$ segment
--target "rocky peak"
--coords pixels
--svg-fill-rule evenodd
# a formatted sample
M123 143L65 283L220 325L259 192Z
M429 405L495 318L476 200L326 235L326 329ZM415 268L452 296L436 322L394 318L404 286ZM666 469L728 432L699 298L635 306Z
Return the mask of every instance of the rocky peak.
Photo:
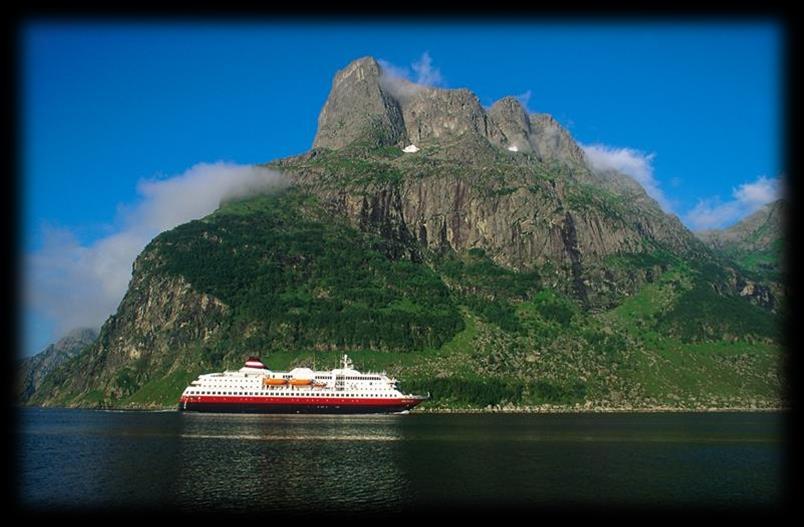
M367 141L380 145L397 144L404 133L404 127L398 102L382 88L380 82L381 68L373 57L364 57L353 62L336 74L327 100L319 116L317 133L313 144L313 148L325 148L338 149L359 141Z
M490 131L489 140L494 143L511 151L526 152L535 152L531 142L531 128L528 114L517 98L508 96L494 103L488 111L489 118L494 125Z
M470 91L466 89L449 90L426 87L422 87L401 106L408 139L415 144L424 144L444 139L454 139L463 136L478 136L482 137L487 135L487 117L476 96Z
M366 79L378 79L381 73L381 69L379 64L372 56L366 56L353 61L345 68L337 72L333 80L333 86L337 86L349 81L354 82L362 81Z
M536 113L529 116L531 131L530 138L532 146L542 160L549 161L561 161L573 164L585 164L585 157L583 151L577 144L566 129L561 126L551 115L544 113Z
M319 117L318 128L313 147L339 149L357 142L405 147L412 143L420 147L435 143L450 145L469 143L475 148L482 144L518 152L535 153L542 160L584 164L584 153L564 128L548 114L529 114L516 97L506 97L498 101L486 112L475 94L467 89L446 89L416 84L385 71L373 57L364 57L353 62L335 75L329 96Z

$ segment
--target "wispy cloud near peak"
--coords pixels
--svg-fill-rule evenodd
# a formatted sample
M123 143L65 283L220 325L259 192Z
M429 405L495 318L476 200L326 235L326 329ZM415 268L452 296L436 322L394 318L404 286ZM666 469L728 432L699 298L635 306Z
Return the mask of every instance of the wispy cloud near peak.
M645 190L647 194L655 200L665 212L672 212L672 206L670 201L664 193L654 175L653 161L656 153L646 153L635 149L614 147L600 144L581 145L587 157L588 163L592 169L597 171L614 170L626 174L638 182Z
M768 178L762 175L754 181L742 184L732 190L732 199L722 202L718 196L702 199L684 217L686 224L694 230L716 229L727 227L759 209L764 205L783 197L782 178Z
M286 184L278 173L260 167L221 163L196 165L179 175L170 178L141 180L136 188L142 199L134 205L120 206L120 218L110 234L89 244L81 244L71 229L44 226L44 246L38 251L25 255L24 289L26 306L45 318L54 322L57 331L61 334L75 327L98 327L116 309L128 286L134 260L152 238L161 232L213 212L223 200L271 191Z
M382 74L380 78L381 85L396 98L404 98L412 96L424 87L443 87L445 83L441 71L433 66L429 52L425 51L418 61L414 62L408 67L400 67L382 59L378 60L382 70Z
M532 91L528 90L523 93L515 96L519 101L525 109L529 114L531 111L528 106L532 95Z

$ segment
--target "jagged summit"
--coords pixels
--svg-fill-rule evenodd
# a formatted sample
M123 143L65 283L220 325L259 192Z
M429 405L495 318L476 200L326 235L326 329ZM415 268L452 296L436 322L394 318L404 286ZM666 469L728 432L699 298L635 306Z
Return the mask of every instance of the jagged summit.
M317 133L313 145L314 149L320 147L338 149L358 141L367 140L383 145L397 144L405 133L404 127L398 102L380 87L381 68L375 59L366 56L353 62L335 75L329 96L319 116Z
M354 61L335 75L329 96L319 116L317 133L313 144L314 148L340 149L354 143L363 142L379 146L405 146L414 144L420 147L430 144L450 144L464 140L484 143L513 152L533 154L541 160L560 160L573 163L584 163L583 152L564 128L548 114L529 114L517 98L509 96L499 100L486 112L474 93L467 89L446 89L416 84L385 71L374 57L364 57Z
M495 102L488 111L488 115L494 125L489 138L492 142L513 151L538 153L531 141L531 132L530 119L525 109L515 97L508 96Z

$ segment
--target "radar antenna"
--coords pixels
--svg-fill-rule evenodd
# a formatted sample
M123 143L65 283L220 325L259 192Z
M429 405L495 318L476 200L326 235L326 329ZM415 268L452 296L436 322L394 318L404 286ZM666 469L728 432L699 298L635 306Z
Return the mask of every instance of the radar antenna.
M345 353L343 356L342 363L342 367L344 370L349 369L352 367L352 362Z

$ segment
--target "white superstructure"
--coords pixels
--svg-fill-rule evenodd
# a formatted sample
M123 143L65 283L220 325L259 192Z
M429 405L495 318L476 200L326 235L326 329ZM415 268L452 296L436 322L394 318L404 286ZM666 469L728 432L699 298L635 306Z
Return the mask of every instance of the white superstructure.
M236 371L228 371L201 375L184 390L180 400L180 410L223 411L227 408L237 411L280 411L282 406L292 405L294 411L324 411L333 406L335 410L345 412L349 407L359 411L388 411L409 409L427 397L402 394L397 388L397 380L384 373L362 373L354 369L351 360L344 354L339 368L328 371L314 371L309 368L295 368L289 372L268 370L257 358L249 358L245 366ZM315 408L306 408L311 404ZM246 409L235 409L241 406Z

